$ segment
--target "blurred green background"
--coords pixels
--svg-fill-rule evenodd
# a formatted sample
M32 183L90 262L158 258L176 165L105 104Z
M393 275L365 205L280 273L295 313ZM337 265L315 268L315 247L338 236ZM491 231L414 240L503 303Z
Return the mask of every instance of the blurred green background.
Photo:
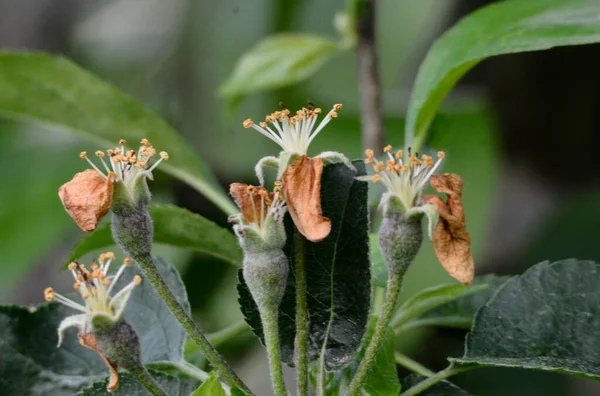
M218 87L228 78L240 56L259 40L275 32L308 32L336 38L333 16L345 6L344 0L124 0L102 1L56 0L0 0L0 47L13 50L41 50L64 55L122 89L163 116L191 143L217 176L224 189L232 181L254 182L253 166L260 157L277 153L278 146L240 125L248 117L258 119L274 110L282 100L291 110L310 101L323 108L343 102L344 110L311 145L311 155L326 150L343 151L349 158L361 157L356 60L351 50L337 55L309 80L294 87L248 96L235 109L217 94ZM600 261L599 229L600 169L595 158L600 147L600 95L600 45L591 45L489 59L469 74L446 101L433 125L429 145L448 154L443 170L461 174L465 180L464 197L468 224L472 234L478 273L515 274L542 260L573 257ZM51 284L69 286L59 270L82 235L63 210L57 195L58 187L87 166L77 157L80 150L104 149L61 133L0 118L0 302L26 304L42 303L42 289ZM403 144L403 120L416 71L432 41L460 17L490 1L474 0L379 1L377 28L386 131L391 145ZM227 264L185 251L161 246L156 249L181 269L197 319L206 330L215 331L241 319L236 300L236 270ZM491 368L456 376L456 383L477 395L599 395L600 388L592 382L554 374ZM446 355L461 355L464 331L436 330L398 341L397 346L432 369L444 368ZM192 189L158 171L152 187L156 202L175 202L226 227L226 215ZM268 387L266 359L256 340L248 334L222 346L252 388ZM431 246L426 245L404 284L404 298L424 287L450 281L435 259Z

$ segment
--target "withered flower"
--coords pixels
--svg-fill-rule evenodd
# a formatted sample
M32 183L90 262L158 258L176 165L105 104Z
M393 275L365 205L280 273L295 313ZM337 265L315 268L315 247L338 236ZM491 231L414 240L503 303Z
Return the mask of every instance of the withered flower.
M136 151L125 149L126 140L120 139L118 148L106 150L106 154L102 151L96 151L95 155L98 157L105 171L105 173L89 159L86 152L80 153L80 158L85 159L93 168L76 174L74 178L59 188L59 197L66 211L83 231L89 232L94 230L99 222L109 210L113 202L113 196L115 192L115 183L121 183L133 202L139 193L138 184L147 178L152 179L152 171L164 160L168 160L169 156L165 151L159 153L160 159L152 161L156 151L147 139L142 139L140 148ZM104 156L108 156L109 167Z
M264 247L283 247L286 239L285 231L283 225L283 220L286 210L285 202L282 195L282 186L280 182L276 182L274 191L270 192L265 188L261 186L253 186L242 183L232 183L230 186L230 193L241 211L239 214L230 216L229 221L234 223L234 230L240 241L243 246L247 245L248 240L255 242Z
M423 154L420 158L409 150L406 157L402 149L393 153L392 145L384 147L385 162L377 160L372 150L366 150L365 164L372 164L376 173L372 176L362 176L356 178L365 181L382 182L388 191L383 195L380 206L385 211L400 211L405 218L423 214L428 215L429 235L433 241L436 254L442 265L450 275L462 283L470 285L474 276L474 263L470 248L470 237L466 228L461 197L462 181L458 175L448 174L434 175L446 155L442 152L438 152L436 161L430 156ZM422 197L422 193L428 182L438 191L447 194L449 200L445 204L440 198L432 195Z
M289 212L299 232L305 236L308 240L315 242L319 242L328 236L331 231L331 221L322 215L322 210L320 197L321 179L324 165L321 158L309 158L306 156L300 156L290 165L287 168L283 175L283 182L285 195Z
M81 344L96 351L103 359L111 372L111 378L107 390L112 391L118 386L118 374L116 370L116 364L108 359L97 347L95 333L97 324L101 323L104 327L118 324L122 319L127 302L134 288L141 283L141 276L135 275L132 281L115 294L111 295L118 280L123 274L126 267L131 264L131 260L127 258L115 274L109 276L108 272L111 263L115 258L111 251L100 255L98 262L94 262L89 269L83 264L76 262L71 263L68 267L75 280L73 287L80 294L84 304L72 300L56 292L51 288L45 288L44 295L47 302L56 301L81 313L64 318L58 328L58 348L62 344L65 330L72 326L79 329L78 337Z
M89 232L94 230L99 222L109 210L112 202L112 197L114 189L113 182L117 176L113 173L109 173L106 177L94 170L89 169L82 172L77 173L72 180L61 186L58 193L66 211L83 231Z
M314 139L332 119L337 117L342 105L336 103L319 124L315 127L318 118L322 111L311 104L297 111L293 116L288 109L274 112L266 116L265 121L256 124L249 118L242 125L247 128L253 128L280 146L283 150L278 157L271 156L262 158L257 164L255 170L260 183L264 185L264 167L269 166L278 168L277 179L284 179L286 198L291 215L299 231L308 239L314 242L322 241L329 233L331 229L330 220L322 216L320 193L320 180L324 165L335 163L343 163L355 172L356 170L350 161L341 153L328 151L324 152L313 158L307 157L308 148Z
M474 262L471 251L471 239L466 226L463 207L461 199L463 182L459 175L446 173L432 176L430 182L436 191L447 194L447 202L434 195L423 196L423 201L434 205L439 215L439 220L433 234L433 243L436 254L440 262L449 274L462 283L471 284L474 277Z

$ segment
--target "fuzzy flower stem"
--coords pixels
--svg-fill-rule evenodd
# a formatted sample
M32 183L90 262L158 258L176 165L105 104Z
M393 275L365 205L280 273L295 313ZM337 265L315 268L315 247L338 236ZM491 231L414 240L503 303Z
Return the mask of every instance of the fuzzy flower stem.
M274 308L263 309L260 313L263 327L266 347L268 356L271 378L275 396L286 396L287 393L282 370L282 366L280 350L278 324L278 310L275 306Z
M303 248L304 243L302 235L296 230L294 243L295 251L296 298L296 327L295 350L295 362L297 370L297 394L300 396L308 396L308 319L307 296L307 288L306 273Z
M414 396L419 394L425 390L439 382L444 380L449 377L464 371L467 371L475 367L473 366L454 366L452 363L450 366L443 370L431 376L419 383L410 388L401 394L401 396Z
M138 263L144 272L149 281L194 342L199 346L202 352L215 369L229 384L234 385L248 393L252 394L247 387L208 340L194 321L185 311L179 303L159 273L151 257L133 257Z
M140 364L133 367L128 368L129 373L150 392L153 396L168 396L156 382L152 377L144 366Z
M386 330L395 310L396 303L401 287L402 279L402 275L395 271L389 271L389 275L386 294L381 314L377 323L375 331L362 360L351 382L347 392L347 396L354 396L359 395L366 379L369 369L374 361L379 345L383 338Z

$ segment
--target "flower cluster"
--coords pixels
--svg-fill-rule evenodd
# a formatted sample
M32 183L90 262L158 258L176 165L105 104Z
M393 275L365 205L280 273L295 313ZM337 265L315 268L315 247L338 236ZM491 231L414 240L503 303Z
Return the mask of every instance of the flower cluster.
M125 146L126 141L121 139L117 148L95 152L104 171L99 168L88 156L86 152L81 152L80 157L88 162L92 168L76 174L72 180L59 187L59 196L67 212L82 230L88 232L93 231L112 206L115 192L115 185L124 187L119 189L127 192L128 199L132 201L136 199L136 195L148 196L142 188L140 193L136 194L138 184L143 181L146 191L145 178L152 179L152 172L162 161L166 161L169 157L168 153L163 151L158 154L159 158L155 160L156 151L150 142L146 139L142 139L138 150L127 150Z
M436 154L438 158L435 162L431 156L424 154L419 159L418 154L412 154L410 147L408 150L408 156L405 156L403 150L397 150L394 154L392 145L388 145L383 149L384 153L387 158L385 162L377 160L374 155L374 151L369 149L365 151L366 156L365 163L372 164L376 174L369 179L374 182L380 182L384 184L390 193L396 194L402 203L406 212L418 205L423 191L432 175L436 172L445 156L444 152L440 151ZM366 180L363 176L362 180Z
M126 267L132 263L131 259L126 258L115 274L109 276L109 268L115 257L111 251L100 255L98 262L94 261L89 268L77 262L72 262L68 267L75 281L73 287L81 296L83 304L75 301L56 292L50 287L44 290L45 301L56 301L81 313L64 318L59 326L58 331L59 338L57 346L60 346L64 337L64 332L67 328L76 326L83 335L93 331L93 321L96 317L101 316L114 323L121 319L127 302L133 289L140 284L142 279L139 275L135 275L132 281L127 284L120 290L112 295L118 281L124 273Z

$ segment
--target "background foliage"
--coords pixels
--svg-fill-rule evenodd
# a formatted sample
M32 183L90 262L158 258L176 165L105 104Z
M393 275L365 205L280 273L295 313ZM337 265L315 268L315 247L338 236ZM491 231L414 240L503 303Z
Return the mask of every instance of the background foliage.
M171 151L173 163L157 174L152 187L155 203L177 204L224 227L230 206L221 189L232 181L254 182L252 168L257 158L275 151L273 144L241 127L240 121L248 117L259 118L282 101L291 109L310 100L326 109L331 103L345 103L339 119L331 123L311 148L312 154L327 150L343 151L351 158L361 157L355 60L352 51L344 51L344 36L333 27L333 15L345 7L344 1L291 0L161 1L92 1L0 1L0 47L19 50L39 49L64 55L58 62L36 54L38 70L48 78L36 82L24 77L31 71L7 54L0 54L0 113L12 118L41 120L44 127L0 118L0 299L2 303L40 303L44 286L67 281L59 271L82 236L63 211L56 194L57 187L86 166L76 157L79 150L93 151L122 136L137 141L143 132L160 149ZM588 89L599 84L600 52L598 44L490 59L474 69L443 104L442 115L433 120L429 144L449 153L444 170L463 174L468 225L472 233L478 273L521 273L536 262L574 257L600 261L597 233L599 179L593 159L598 142L598 92ZM407 101L414 78L430 80L427 73L438 76L444 84L449 72L427 69L416 78L416 70L433 40L459 17L489 1L468 0L404 2L381 0L378 27L386 129L390 144L402 145L405 116L418 135L422 121ZM236 288L239 253L230 234L222 237L232 244L221 254L206 254L213 249L199 246L189 235L185 243L174 248L168 227L158 252L180 268L196 318L208 329L217 330L243 318L237 304ZM555 374L494 368L460 375L453 382L476 395L508 394L584 395L598 392L596 383ZM445 367L445 356L461 357L465 330L416 326L395 341L396 347L436 370ZM536 19L534 5L530 20L514 21L516 33L524 24L540 28L523 49L552 47L549 31L580 37L580 43L598 36L593 1L576 0L580 8L563 17ZM268 74L241 89L232 74L245 51L266 51L276 39L287 43L274 54L287 60L291 71L283 84L262 59L243 58ZM249 335L222 346L240 368L241 376L262 395L258 378L266 376L265 359L256 339ZM403 300L421 290L450 280L434 259L432 248L426 244L404 283ZM459 46L444 59L430 62L449 68L453 79L489 55L519 51L505 42L498 48L464 54ZM59 120L75 130L82 121L68 112L74 107L84 108L88 102L107 105L102 119L92 112L84 124L94 126L95 142L54 128ZM150 114L90 74L76 72L70 62L82 65L167 119L173 128L157 121L144 128ZM112 127L111 106L131 106L132 123L126 128ZM61 78L73 81L73 91L59 93L51 86ZM77 252L92 257L104 243L84 243ZM23 94L29 89L37 90L45 99L30 103ZM223 202L218 206L202 197L197 190L211 193ZM307 40L319 40L319 51L304 51ZM90 89L78 93L76 81L92 80ZM195 224L193 215L181 211L183 224ZM492 23L483 23L489 35L497 34ZM588 25L587 29L569 29L571 23ZM427 321L445 307L417 319ZM173 174L190 183L194 189L173 178ZM264 43L265 37L288 32ZM458 33L444 40L463 40ZM549 6L562 3L555 0L543 2ZM191 154L200 152L201 162ZM459 311L469 304L456 304Z

